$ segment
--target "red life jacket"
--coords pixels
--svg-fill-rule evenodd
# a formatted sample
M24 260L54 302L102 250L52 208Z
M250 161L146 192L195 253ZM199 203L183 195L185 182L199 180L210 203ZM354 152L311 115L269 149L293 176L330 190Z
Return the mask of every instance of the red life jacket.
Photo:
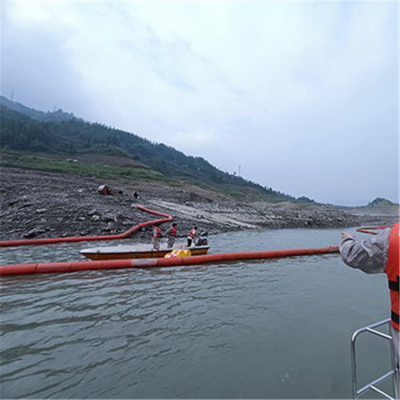
M153 232L153 237L156 238L160 238L161 236L161 232L160 228L156 227L154 227Z
M177 228L173 226L172 226L169 231L169 236L176 236L177 234Z
M393 225L392 230L389 237L388 258L386 267L386 271L389 282L390 295L391 303L391 323L394 328L399 332L399 223Z

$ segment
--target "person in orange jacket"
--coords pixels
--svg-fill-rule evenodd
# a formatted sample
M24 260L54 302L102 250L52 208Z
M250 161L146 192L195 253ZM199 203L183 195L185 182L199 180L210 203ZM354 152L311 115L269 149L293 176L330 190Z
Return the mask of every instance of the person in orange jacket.
M197 226L193 225L193 226L188 235L187 240L187 247L191 247L193 243L194 245L195 243L195 239L196 239L198 235L197 234Z
M152 232L153 250L160 250L160 239L162 235L161 234L161 229L158 227L154 225L153 226Z
M364 272L369 274L380 273L386 273L387 276L391 302L391 332L395 366L397 366L397 383L399 378L399 360L400 356L399 351L399 223L395 223L391 228L384 229L378 234L364 240L358 241L348 232L341 233L341 243L339 247L340 254L344 263L353 268L360 269Z
M168 248L172 248L175 242L176 237L177 235L177 223L173 223L170 228L166 231L167 239L168 237L167 246Z

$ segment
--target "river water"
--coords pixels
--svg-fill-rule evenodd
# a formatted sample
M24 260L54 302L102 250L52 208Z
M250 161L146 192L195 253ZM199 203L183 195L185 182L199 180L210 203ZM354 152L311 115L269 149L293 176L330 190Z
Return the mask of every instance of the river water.
M63 274L48 274L1 278L1 349L0 394L2 398L251 398L351 398L350 338L353 331L366 325L388 318L390 310L387 283L384 275L367 275L345 266L336 253L322 256L295 257L283 259L137 270L88 271ZM240 232L216 235L210 238L211 253L322 247L338 243L340 235L339 229L287 229L283 230ZM116 243L82 243L0 249L0 264L80 260L79 249ZM377 338L361 342L361 379L372 379L390 369L387 344Z

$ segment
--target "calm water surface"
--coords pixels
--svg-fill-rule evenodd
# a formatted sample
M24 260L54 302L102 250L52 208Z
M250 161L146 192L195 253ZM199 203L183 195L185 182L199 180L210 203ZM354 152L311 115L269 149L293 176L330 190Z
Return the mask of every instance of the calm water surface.
M143 270L94 271L1 278L1 349L0 394L2 398L306 398L351 398L349 342L352 332L360 327L387 318L389 314L389 298L385 275L369 276L344 266L337 254L251 262L240 262ZM217 235L210 238L212 252L248 251L320 247L339 243L340 229L295 230L241 232ZM118 243L84 243L0 249L0 264L80 260L79 249ZM370 362L365 361L365 379L376 377L389 369L387 346L367 341L362 349L362 357L370 355Z

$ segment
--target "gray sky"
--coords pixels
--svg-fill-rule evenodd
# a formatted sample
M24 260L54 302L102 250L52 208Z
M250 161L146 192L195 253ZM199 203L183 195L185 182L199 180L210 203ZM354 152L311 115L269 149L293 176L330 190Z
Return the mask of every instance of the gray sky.
M44 111L60 108L88 120L104 123L174 147L190 155L201 156L224 171L238 173L239 165L242 177L294 196L308 196L320 202L348 205L362 205L380 196L399 202L398 101L398 19L398 1L249 1L188 0L182 1L69 1L1 0L1 36L2 94L26 105Z

